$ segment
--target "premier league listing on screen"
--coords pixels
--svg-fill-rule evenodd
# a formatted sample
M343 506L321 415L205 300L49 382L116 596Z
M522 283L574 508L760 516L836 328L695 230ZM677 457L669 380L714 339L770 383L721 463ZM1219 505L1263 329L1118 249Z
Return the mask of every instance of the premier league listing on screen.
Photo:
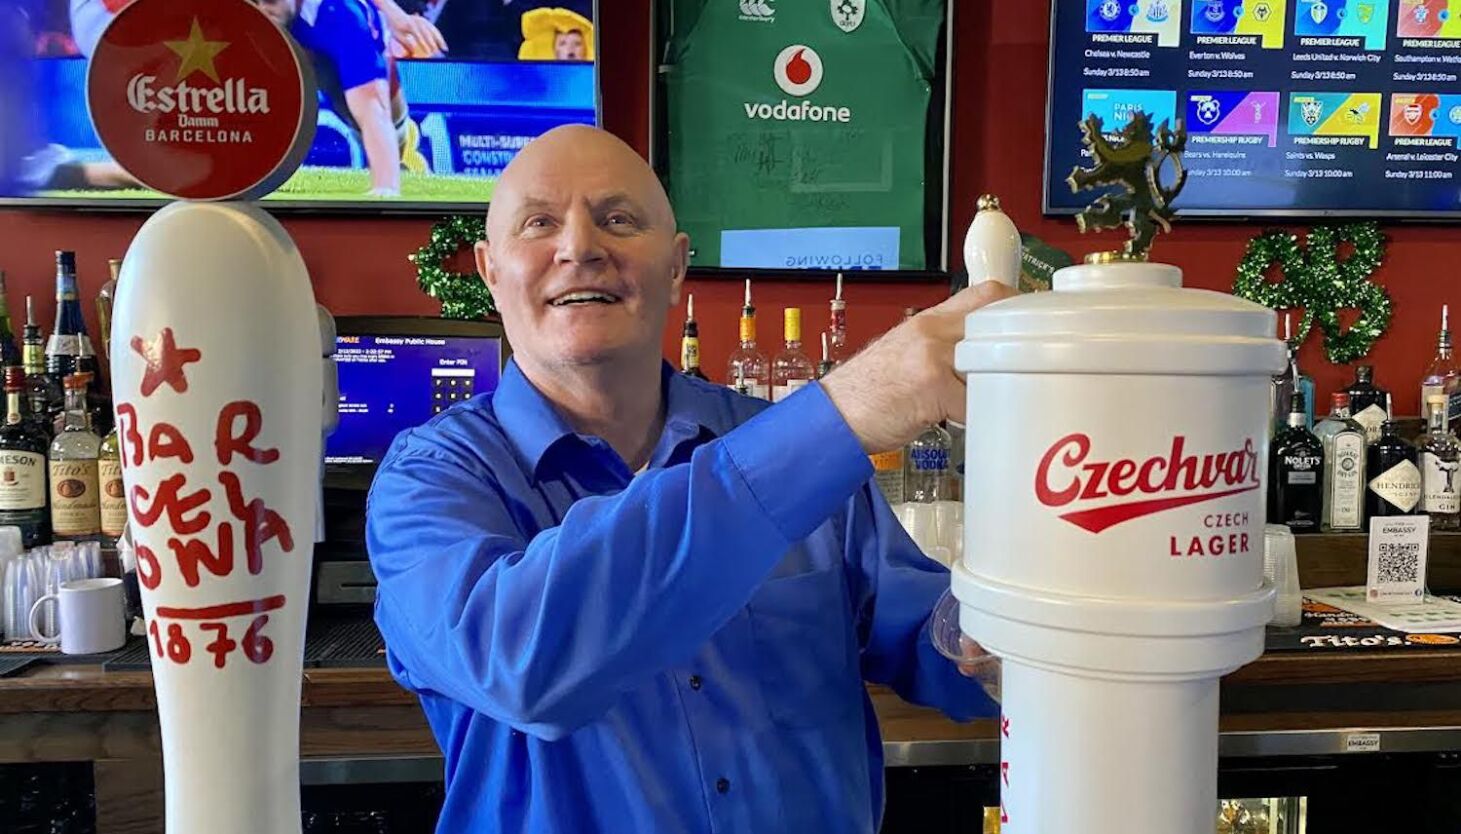
M1048 213L1073 213L1085 204L1064 182L1071 169L1092 162L1081 142L1080 122L1098 116L1104 136L1115 138L1138 110L1145 112L1154 124L1183 122L1189 135L1183 161L1190 178L1175 207L1187 215L1400 215L1418 217L1461 217L1461 0L1060 0L1054 3L1045 205Z
M595 0L269 0L252 2L293 38L316 80L319 109L315 138L301 167L268 202L323 207L434 207L485 203L501 170L527 142L558 124L597 124ZM131 0L23 0L25 37L34 43L34 57L21 70L22 101L13 116L23 123L20 172L0 192L0 201L94 204L155 204L161 196L144 188L103 149L87 113L87 65L103 29ZM129 83L129 104L142 108L182 108L187 101L226 107L233 98L247 101L248 79L230 72L228 33L185 29L156 35L179 59ZM185 128L195 142L247 142L248 137L211 129L207 112L189 112ZM214 87L226 95L208 97Z

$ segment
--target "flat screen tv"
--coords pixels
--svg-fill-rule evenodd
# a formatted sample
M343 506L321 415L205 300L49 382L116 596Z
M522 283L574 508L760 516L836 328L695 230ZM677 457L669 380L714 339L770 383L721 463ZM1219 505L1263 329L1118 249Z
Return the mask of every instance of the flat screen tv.
M1188 133L1185 163L1190 179L1175 206L1185 215L1246 216L1384 216L1426 219L1461 218L1461 0L1059 0L1053 2L1044 204L1048 214L1069 214L1089 203L1091 194L1073 194L1065 181L1074 166L1090 164L1077 124L1090 113L1102 118L1105 132L1117 132L1140 109L1155 122L1182 120Z
M551 127L571 123L598 124L596 0L253 0L293 36L311 63L320 88L317 134L301 169L267 200L275 207L441 211L476 207L490 200L494 181L519 148ZM87 114L85 84L88 57L105 26L130 0L8 0L24 5L23 23L35 49L30 61L18 69L21 95L0 95L0 116L21 146L16 176L0 176L0 204L152 207L160 204L159 195L140 188L102 149ZM389 103L390 121L368 118L372 94Z

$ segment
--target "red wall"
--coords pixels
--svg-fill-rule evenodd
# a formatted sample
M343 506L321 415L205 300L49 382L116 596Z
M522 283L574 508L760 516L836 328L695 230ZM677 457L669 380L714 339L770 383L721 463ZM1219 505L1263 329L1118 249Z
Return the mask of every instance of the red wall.
M1114 246L1113 239L1083 240L1070 221L1043 219L1039 212L1050 4L1039 2L958 2L954 38L952 216L953 241L961 241L979 193L995 192L1021 228L1075 254ZM425 241L429 219L295 217L284 219L310 266L319 300L337 314L433 314L440 308L417 289L406 255ZM1371 354L1381 384L1395 391L1398 412L1416 414L1419 375L1431 355L1441 303L1452 303L1461 318L1461 295L1452 265L1461 253L1455 228L1389 226L1390 253L1376 280L1388 288L1396 305L1391 330ZM92 297L105 278L105 259L120 255L143 218L135 214L0 212L0 267L10 274L10 301L20 315L25 294L37 295L38 314L48 330L53 317L51 250L71 247L78 252L83 297ZM603 4L602 91L606 126L644 153L648 149L649 0L618 0ZM1189 286L1227 290L1245 242L1260 226L1188 222L1157 246L1156 257L1184 268ZM898 321L904 306L931 306L947 293L941 285L872 283L848 286L849 321L853 342L862 343ZM707 373L719 377L734 339L741 287L731 282L693 279ZM760 280L756 291L763 343L779 339L781 307L803 305L810 343L823 323L830 286ZM1327 364L1316 332L1300 355L1305 368L1315 376L1322 396L1352 379L1352 370ZM678 317L665 335L666 355L678 356Z

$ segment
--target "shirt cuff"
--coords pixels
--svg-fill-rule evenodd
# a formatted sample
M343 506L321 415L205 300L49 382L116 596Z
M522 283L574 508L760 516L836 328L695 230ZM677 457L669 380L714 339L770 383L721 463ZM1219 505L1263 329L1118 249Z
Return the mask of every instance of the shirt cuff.
M846 504L847 500L873 476L873 467L854 433L819 384L811 384L722 437L727 455L736 466L753 495L788 542L801 541Z

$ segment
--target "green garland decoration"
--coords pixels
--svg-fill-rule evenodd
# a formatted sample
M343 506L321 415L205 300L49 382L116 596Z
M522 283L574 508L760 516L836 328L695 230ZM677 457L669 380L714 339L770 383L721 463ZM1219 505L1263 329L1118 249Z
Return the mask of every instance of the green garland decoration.
M485 283L476 272L458 272L447 269L445 264L464 247L470 248L485 237L484 217L459 215L446 218L433 225L429 242L408 258L417 268L418 285L425 293L441 302L441 317L452 319L480 319L497 314L495 303Z
M1327 357L1334 364L1347 364L1365 356L1389 327L1394 305L1386 289L1368 280L1384 260L1385 238L1376 222L1365 222L1312 228L1302 249L1295 234L1269 229L1251 240L1239 265L1232 293L1277 310L1303 308L1299 331L1293 335L1292 344L1296 347L1307 338L1314 323L1322 329ZM1343 309L1358 309L1362 315L1345 331L1339 316ZM1283 278L1273 283L1264 276L1277 263ZM1346 258L1338 257L1341 244L1349 243L1354 251Z

